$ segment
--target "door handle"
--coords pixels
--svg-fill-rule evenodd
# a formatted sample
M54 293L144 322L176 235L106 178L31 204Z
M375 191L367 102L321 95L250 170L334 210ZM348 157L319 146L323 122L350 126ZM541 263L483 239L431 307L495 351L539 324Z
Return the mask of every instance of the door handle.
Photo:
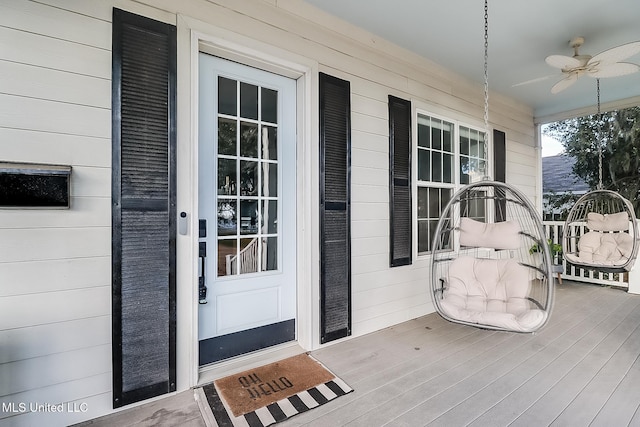
M199 244L199 301L200 304L206 304L207 302L206 295L207 297L206 276L205 272L206 268L206 241L200 241ZM206 238L206 219L199 219L199 238Z
M205 273L206 265L205 261L206 259L206 242L199 242L199 279L199 304L207 304L207 288L205 282L206 277Z

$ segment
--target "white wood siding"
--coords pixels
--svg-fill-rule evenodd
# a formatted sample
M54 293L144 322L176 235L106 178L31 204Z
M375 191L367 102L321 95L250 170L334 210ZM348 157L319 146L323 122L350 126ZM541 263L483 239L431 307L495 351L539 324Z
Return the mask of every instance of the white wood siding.
M464 121L482 121L483 87L469 82L435 64L336 19L297 0L136 0L89 1L83 0L14 0L0 4L0 160L72 165L71 210L0 210L0 348L0 402L88 403L88 413L40 414L0 413L0 425L37 425L68 424L111 412L111 13L114 6L175 25L180 14L238 34L240 39L277 47L317 62L319 70L350 81L352 93L352 211L353 333L356 337L433 311L427 291L428 260L415 258L413 265L389 269L388 142L388 94L430 105L435 112ZM535 133L531 109L492 92L490 123L507 134L507 181L519 186L534 203L537 196ZM317 272L309 272L308 286L318 286ZM179 87L179 98L189 97L189 87ZM192 310L189 301L178 310Z
M0 159L8 161L72 165L71 210L0 210L0 373L0 402L7 403L89 404L89 417L110 410L111 370L111 183L111 25L108 21L30 1L10 1L0 6ZM61 425L86 419L87 414L66 412L62 414L40 413L21 414L1 411L0 425Z

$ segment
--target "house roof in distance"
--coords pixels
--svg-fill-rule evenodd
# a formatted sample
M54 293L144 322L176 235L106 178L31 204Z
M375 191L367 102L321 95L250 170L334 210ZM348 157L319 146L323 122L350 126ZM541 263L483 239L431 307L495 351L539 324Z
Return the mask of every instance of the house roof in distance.
M589 191L589 186L585 181L573 173L573 167L575 163L575 158L564 154L546 157L542 157L543 181L543 194L551 192L560 193L571 192L575 194L581 194Z

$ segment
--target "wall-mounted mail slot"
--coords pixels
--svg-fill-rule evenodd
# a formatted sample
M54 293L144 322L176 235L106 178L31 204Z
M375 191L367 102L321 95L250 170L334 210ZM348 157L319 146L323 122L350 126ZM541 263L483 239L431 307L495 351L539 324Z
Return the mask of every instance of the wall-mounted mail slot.
M70 207L70 186L71 166L24 163L0 162L0 208L43 208L66 209Z

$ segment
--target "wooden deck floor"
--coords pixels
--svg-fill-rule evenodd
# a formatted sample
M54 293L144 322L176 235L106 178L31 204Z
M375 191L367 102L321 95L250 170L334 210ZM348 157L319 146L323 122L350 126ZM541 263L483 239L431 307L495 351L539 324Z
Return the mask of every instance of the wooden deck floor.
M325 405L281 423L280 427L303 426L484 426L640 426L640 298L617 289L566 282L557 288L555 309L549 324L537 334L527 335L482 330L450 323L433 314L375 333L316 351L312 354L356 390ZM189 392L154 403L150 409L140 408L96 420L95 425L174 425L179 419L193 426L203 425L197 414L184 413L198 410ZM168 401L181 398L189 402L178 404L179 412L174 420L171 413L176 406Z

